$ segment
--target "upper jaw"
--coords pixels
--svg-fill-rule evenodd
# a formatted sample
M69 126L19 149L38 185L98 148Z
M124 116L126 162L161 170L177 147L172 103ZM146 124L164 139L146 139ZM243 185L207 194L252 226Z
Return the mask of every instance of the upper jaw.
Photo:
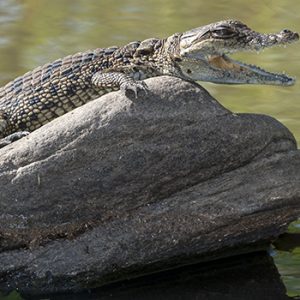
M285 29L276 34L262 34L252 31L252 34L250 34L249 40L245 46L245 50L252 50L259 51L265 48L267 48L279 45L284 45L292 43L299 40L299 34L291 31L287 29Z
M213 51L225 53L231 53L239 51L247 51L251 50L258 51L264 48L279 45L283 45L295 42L299 39L299 34L286 29L283 30L278 33L264 34L254 31L241 22L233 20L226 20L190 30L182 34L180 38L180 51L181 55L189 54L195 51ZM219 28L224 28L225 25L235 33L231 38L227 36L222 37L222 36L217 37L212 34Z

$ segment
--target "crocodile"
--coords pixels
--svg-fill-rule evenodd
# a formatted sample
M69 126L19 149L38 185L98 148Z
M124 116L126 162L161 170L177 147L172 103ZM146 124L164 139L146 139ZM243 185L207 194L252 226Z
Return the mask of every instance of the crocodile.
M265 48L278 45L286 45L299 39L299 34L286 29L274 34L262 34L254 31L240 21L232 20L226 20L200 27L181 33L176 33L165 39L152 38L141 41L136 41L120 47L99 48L71 55L39 67L8 83L0 89L0 146L2 147L26 135L54 119L106 93L117 90L121 90L133 101L143 92L147 92L147 87L143 80L152 77L166 75L178 77L190 81L203 81L228 84L265 84L285 86L294 85L295 79L283 74L271 73L261 68L231 59L228 55L240 51L259 51Z

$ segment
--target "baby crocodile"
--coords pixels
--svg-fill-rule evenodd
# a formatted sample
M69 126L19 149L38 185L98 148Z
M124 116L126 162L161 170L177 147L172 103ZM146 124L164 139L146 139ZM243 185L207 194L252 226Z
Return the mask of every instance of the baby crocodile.
M10 82L0 89L0 147L24 136L52 120L85 103L111 91L121 89L129 96L137 96L138 92L147 88L141 80L155 76L168 75L191 81L207 81L217 83L244 84L267 84L287 86L294 84L294 79L282 74L270 73L256 66L250 65L230 59L227 55L239 51L259 50L268 47L290 43L299 39L299 35L289 30L283 30L276 34L261 34L252 30L240 21L226 20L196 28L183 33L177 33L165 39L150 38L141 42L137 41L128 44L122 47L101 48L65 57L37 68Z

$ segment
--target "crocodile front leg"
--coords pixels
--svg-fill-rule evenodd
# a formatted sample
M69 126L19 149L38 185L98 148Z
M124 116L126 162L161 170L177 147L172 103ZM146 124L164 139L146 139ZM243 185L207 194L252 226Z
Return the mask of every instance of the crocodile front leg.
M118 72L98 72L93 75L92 79L92 83L96 86L103 89L110 88L114 89L115 88L124 91L125 95L131 99L132 99L132 93L134 96L134 98L137 98L138 94L141 91L145 92L147 91L147 87L145 83L141 81L136 81L126 74Z

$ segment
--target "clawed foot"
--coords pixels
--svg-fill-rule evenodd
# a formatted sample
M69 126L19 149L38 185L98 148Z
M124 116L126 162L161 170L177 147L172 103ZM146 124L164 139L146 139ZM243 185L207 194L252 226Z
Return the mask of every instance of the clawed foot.
M28 135L31 132L25 131L21 131L23 132L16 132L0 140L0 148L2 148L7 145L11 144L11 143L24 137Z
M148 91L148 88L145 82L141 81L129 82L128 81L124 83L120 86L120 89L123 91L128 98L133 99L133 98L137 99L139 94L146 95Z
M93 75L92 80L92 84L96 86L101 89L112 88L120 88L124 93L127 97L133 100L138 98L139 94L143 93L146 95L148 90L147 85L142 81L137 81L127 74L110 69L103 72L98 72Z

